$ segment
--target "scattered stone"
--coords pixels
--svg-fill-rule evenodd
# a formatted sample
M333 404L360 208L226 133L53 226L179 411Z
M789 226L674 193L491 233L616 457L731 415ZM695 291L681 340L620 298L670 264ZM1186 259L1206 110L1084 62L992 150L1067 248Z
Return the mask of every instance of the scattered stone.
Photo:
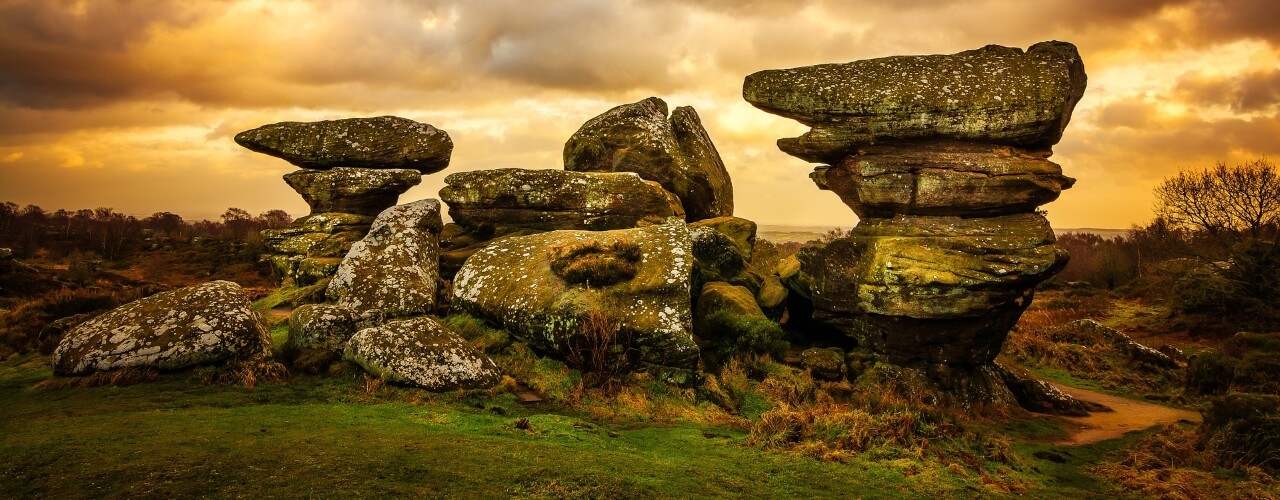
M1158 349L1158 351L1172 359L1185 364L1188 360L1187 355L1180 349L1175 346L1168 344L1162 344Z
M326 292L328 297L342 306L357 312L376 310L391 316L403 316L433 312L436 302L438 271L438 235L442 226L439 200L429 199L389 208L377 216L369 232L362 240L353 245L336 272Z
M801 365L810 371L813 377L820 380L837 381L843 378L845 374L845 355L843 351L837 348L810 348L800 352Z
M699 351L691 334L690 279L692 268L692 243L684 223L677 222L633 229L596 232L564 230L502 239L475 253L464 264L453 282L454 307L501 327L543 353L563 354L572 336L581 334L583 319L595 313L615 322L621 335L629 337L639 351L641 362L662 366L695 367ZM626 260L635 268L632 277L606 285L595 285L591 278L575 283L553 270L553 260L569 260L562 270L574 265L593 266L590 262L605 258ZM636 261L614 251L620 241L638 248ZM601 274L615 273L613 265L600 265Z
M1029 374L1016 372L1009 369L997 362L994 366L1021 406L1026 409L1034 412L1058 415L1082 417L1087 416L1091 410L1089 405L1063 392L1047 382L1033 378Z
M312 214L335 213L374 216L397 203L399 195L421 182L421 174L415 170L405 169L375 169L338 167L330 170L300 170L284 175L285 181L304 198L310 207Z
M124 368L153 368L163 370L176 370L201 365L260 356L270 356L270 337L259 316L252 310L249 299L239 285L226 281L214 281L154 295L126 304L78 325L66 334L53 353L52 364L57 375L78 375Z
M440 192L441 199L449 205L449 216L459 225L473 232L492 232L497 228L606 230L636 227L642 223L660 223L670 216L684 216L679 200L654 182L644 180L634 173L575 172L558 170L535 170L507 168L454 173L445 178L446 185Z
M437 172L448 167L453 145L447 133L428 124L393 116L369 118L353 118L312 122L284 122L267 125L237 134L234 141L250 150L283 159L302 168L313 169L327 169L337 167L353 167L383 169L413 169L425 174Z
M697 301L697 305L694 317L695 331L700 332L704 330L702 326L705 319L714 313L722 311L739 316L744 316L765 319L766 315L757 304L753 293L745 287L738 286L723 282L710 282L704 285Z
M371 374L390 382L411 385L434 391L488 388L498 383L502 374L493 362L431 316L422 316L412 319L388 322L380 326L361 330L348 341L344 356L362 367Z
M898 141L949 139L988 142L1043 150L1058 142L1087 84L1083 64L1074 45L1052 40L1033 45L1027 51L993 45L949 55L899 56L753 73L744 80L743 96L748 102L764 111L794 119L813 128L799 138L779 140L782 151L811 162L835 164L862 146Z
M564 149L565 170L584 172L635 172L645 179L656 182L680 198L688 221L733 215L733 198L731 181L722 161L693 108L679 107L668 117L668 105L659 98L651 97L638 102L618 106L586 122L567 142Z
M1026 151L1006 146L951 141L867 146L859 149L833 167L819 167L811 176L820 188L833 191L862 218L889 217L896 215L949 215L971 217L985 217L1030 212L1039 206L1057 199L1061 191L1072 186L1075 180L1062 174L1061 167L1045 158L1047 153Z
M289 335L282 349L285 357L291 360L308 351L340 355L346 347L347 342L357 331L356 319L350 310L333 304L307 304L295 308L289 317Z

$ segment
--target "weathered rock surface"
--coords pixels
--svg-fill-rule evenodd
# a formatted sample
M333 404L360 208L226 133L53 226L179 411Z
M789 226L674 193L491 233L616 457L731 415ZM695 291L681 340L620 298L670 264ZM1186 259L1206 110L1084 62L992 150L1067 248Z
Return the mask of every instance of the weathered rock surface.
M482 353L469 346L461 337L450 331L434 317L422 316L412 319L388 322L380 326L361 330L348 341L344 356L360 365L368 372L390 382L412 385L434 391L444 391L458 389L475 389L491 387L499 381L501 373L495 364Z
M357 312L376 310L392 316L402 316L432 312L435 306L438 275L438 235L442 226L439 200L428 199L389 208L378 215L368 233L362 240L354 244L342 261L327 289L327 295L339 305Z
M738 316L754 317L763 319L767 317L756 302L754 294L747 288L723 282L710 282L703 286L697 302L694 318L695 325L699 331L707 317L718 312L725 312Z
M158 294L129 303L82 323L67 333L53 353L54 372L60 375L80 375L123 368L150 368L172 370L236 359L270 355L270 337L259 316L252 310L249 299L239 285L226 281L215 281Z
M1036 284L1060 270L1066 264L1066 254L1054 246L1055 238L1047 220L1035 213L965 220L957 217L903 217L862 220L849 238L837 240L817 251L798 254L803 274L810 276L814 317L856 339L861 346L889 355L893 363L918 361L975 365L993 361L1006 335L1030 301Z
M563 353L571 337L581 334L584 317L600 313L614 323L640 352L640 361L656 365L680 368L695 367L699 352L691 334L690 277L692 270L692 243L684 223L675 222L641 228L598 232L564 230L502 239L473 254L458 272L453 283L453 307L498 324L515 337L546 353Z
M450 217L460 225L474 231L514 228L549 230L563 229L602 230L631 228L642 222L659 223L672 216L684 216L679 200L655 183L629 172L578 172L558 170L535 170L507 168L454 173L445 178L446 185L440 192L441 199L448 204Z
M757 229L756 223L750 220L737 217L728 216L700 220L689 224L691 228L698 228L707 227L715 230L732 242L744 259L749 263L752 259Z
M801 352L800 357L801 366L809 370L814 378L831 381L837 381L844 377L846 368L845 355L842 350L835 348L810 348Z
M1058 165L1045 159L1046 153L1034 153L1007 146L953 142L927 142L862 147L835 166L818 168L811 176L820 187L834 192L861 217L891 217L895 215L920 215L993 216L1034 211L1037 206L1056 200L1061 191L1072 186L1074 179L1064 176Z
M895 141L943 138L997 143L1044 150L1058 142L1087 83L1083 64L1075 47L1067 42L1050 41L1033 45L1027 50L992 45L951 55L899 56L753 73L744 80L743 96L748 102L765 111L800 121L813 129L799 138L779 140L779 148L793 156L819 163L836 163L862 146Z
M763 283L763 277L750 271L748 257L742 253L741 245L731 237L720 231L717 226L690 224L688 228L693 244L694 269L692 286L694 290L700 290L707 283L719 281L747 287L753 294L759 291Z
M448 166L453 146L448 134L428 124L393 116L353 118L312 122L284 122L267 125L239 133L235 137L236 142L247 149L283 159L302 168L313 169L327 169L337 167L355 167L379 169L413 169L425 174L437 172Z
M668 120L668 106L660 99L653 97L634 103L618 106L586 122L567 142L564 149L565 170L587 172L635 172L645 179L657 182L680 199L688 221L733 215L733 197L731 180L717 151L702 125L695 110L690 107L677 107Z
M289 335L282 349L286 357L292 358L307 350L323 351L328 353L341 354L349 340L357 331L356 319L350 310L333 304L305 304L294 309L289 318Z
M284 175L285 181L305 199L314 214L335 212L339 213L375 216L383 210L396 204L400 194L421 182L421 175L418 171L407 169L376 169L339 167L328 170L300 170Z

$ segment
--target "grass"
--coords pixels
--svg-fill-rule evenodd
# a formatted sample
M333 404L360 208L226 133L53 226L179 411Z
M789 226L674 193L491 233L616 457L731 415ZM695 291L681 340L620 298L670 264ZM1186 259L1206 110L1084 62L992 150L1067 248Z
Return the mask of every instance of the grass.
M171 374L144 385L37 391L33 386L49 374L40 357L12 358L0 367L0 457L0 488L9 496L74 498L134 496L451 496L610 497L810 497L833 496L895 497L928 491L957 494L982 490L958 475L924 473L906 463L865 460L837 463L801 459L745 446L746 433L739 428L696 424L637 426L617 425L565 408L518 405L512 396L459 393L439 395L386 386L369 395L357 374L329 377L297 377L289 381L260 384L253 390L234 385L200 385L183 374ZM527 431L514 426L519 418L528 418Z

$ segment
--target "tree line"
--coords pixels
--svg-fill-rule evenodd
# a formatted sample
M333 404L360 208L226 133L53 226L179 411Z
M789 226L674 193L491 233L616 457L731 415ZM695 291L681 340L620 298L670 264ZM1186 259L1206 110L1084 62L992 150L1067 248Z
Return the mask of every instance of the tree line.
M174 213L160 211L142 219L106 208L48 211L36 205L20 206L12 202L2 202L0 206L0 247L10 248L17 258L43 257L58 260L75 253L90 252L110 262L127 259L140 251L161 247L209 242L252 252L261 248L260 230L286 227L293 219L283 210L271 210L255 216L240 208L228 208L218 220L187 220Z

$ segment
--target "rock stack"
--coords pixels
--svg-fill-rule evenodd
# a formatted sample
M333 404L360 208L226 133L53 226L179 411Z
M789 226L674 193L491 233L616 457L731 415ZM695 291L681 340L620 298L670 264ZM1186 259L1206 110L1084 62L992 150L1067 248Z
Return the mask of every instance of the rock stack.
M564 148L564 170L503 169L456 173L447 177L440 198L449 205L449 213L455 224L446 225L441 236L441 275L451 278L466 259L495 240L555 230L580 230L599 231L631 228L657 223L675 215L690 222L733 215L732 185L726 169L693 107L679 107L668 117L667 103L652 96L638 102L617 106L588 121L570 137Z
M309 285L327 280L333 275L352 244L363 238L379 213L396 204L398 196L421 181L421 175L440 171L448 166L453 146L448 134L430 125L392 116L371 118L355 118L304 123L290 122L272 124L236 134L235 141L248 149L283 159L303 169L284 175L285 181L307 200L312 212L284 229L263 231L263 237L270 253L267 258L281 281L298 285Z
M1057 247L1049 223L1035 208L1054 199L1074 182L1048 159L1085 88L1084 66L1073 44L1055 41L1036 44L1026 51L994 45L950 55L904 56L759 72L746 77L743 97L761 110L798 120L813 129L800 137L779 140L780 150L821 165L810 175L820 188L835 192L861 219L849 237L799 255L800 270L787 273L789 283L805 285L801 294L812 298L813 318L855 339L860 348L871 350L898 365L961 368L991 366L1007 334L1031 300L1035 285L1062 269L1068 256Z

